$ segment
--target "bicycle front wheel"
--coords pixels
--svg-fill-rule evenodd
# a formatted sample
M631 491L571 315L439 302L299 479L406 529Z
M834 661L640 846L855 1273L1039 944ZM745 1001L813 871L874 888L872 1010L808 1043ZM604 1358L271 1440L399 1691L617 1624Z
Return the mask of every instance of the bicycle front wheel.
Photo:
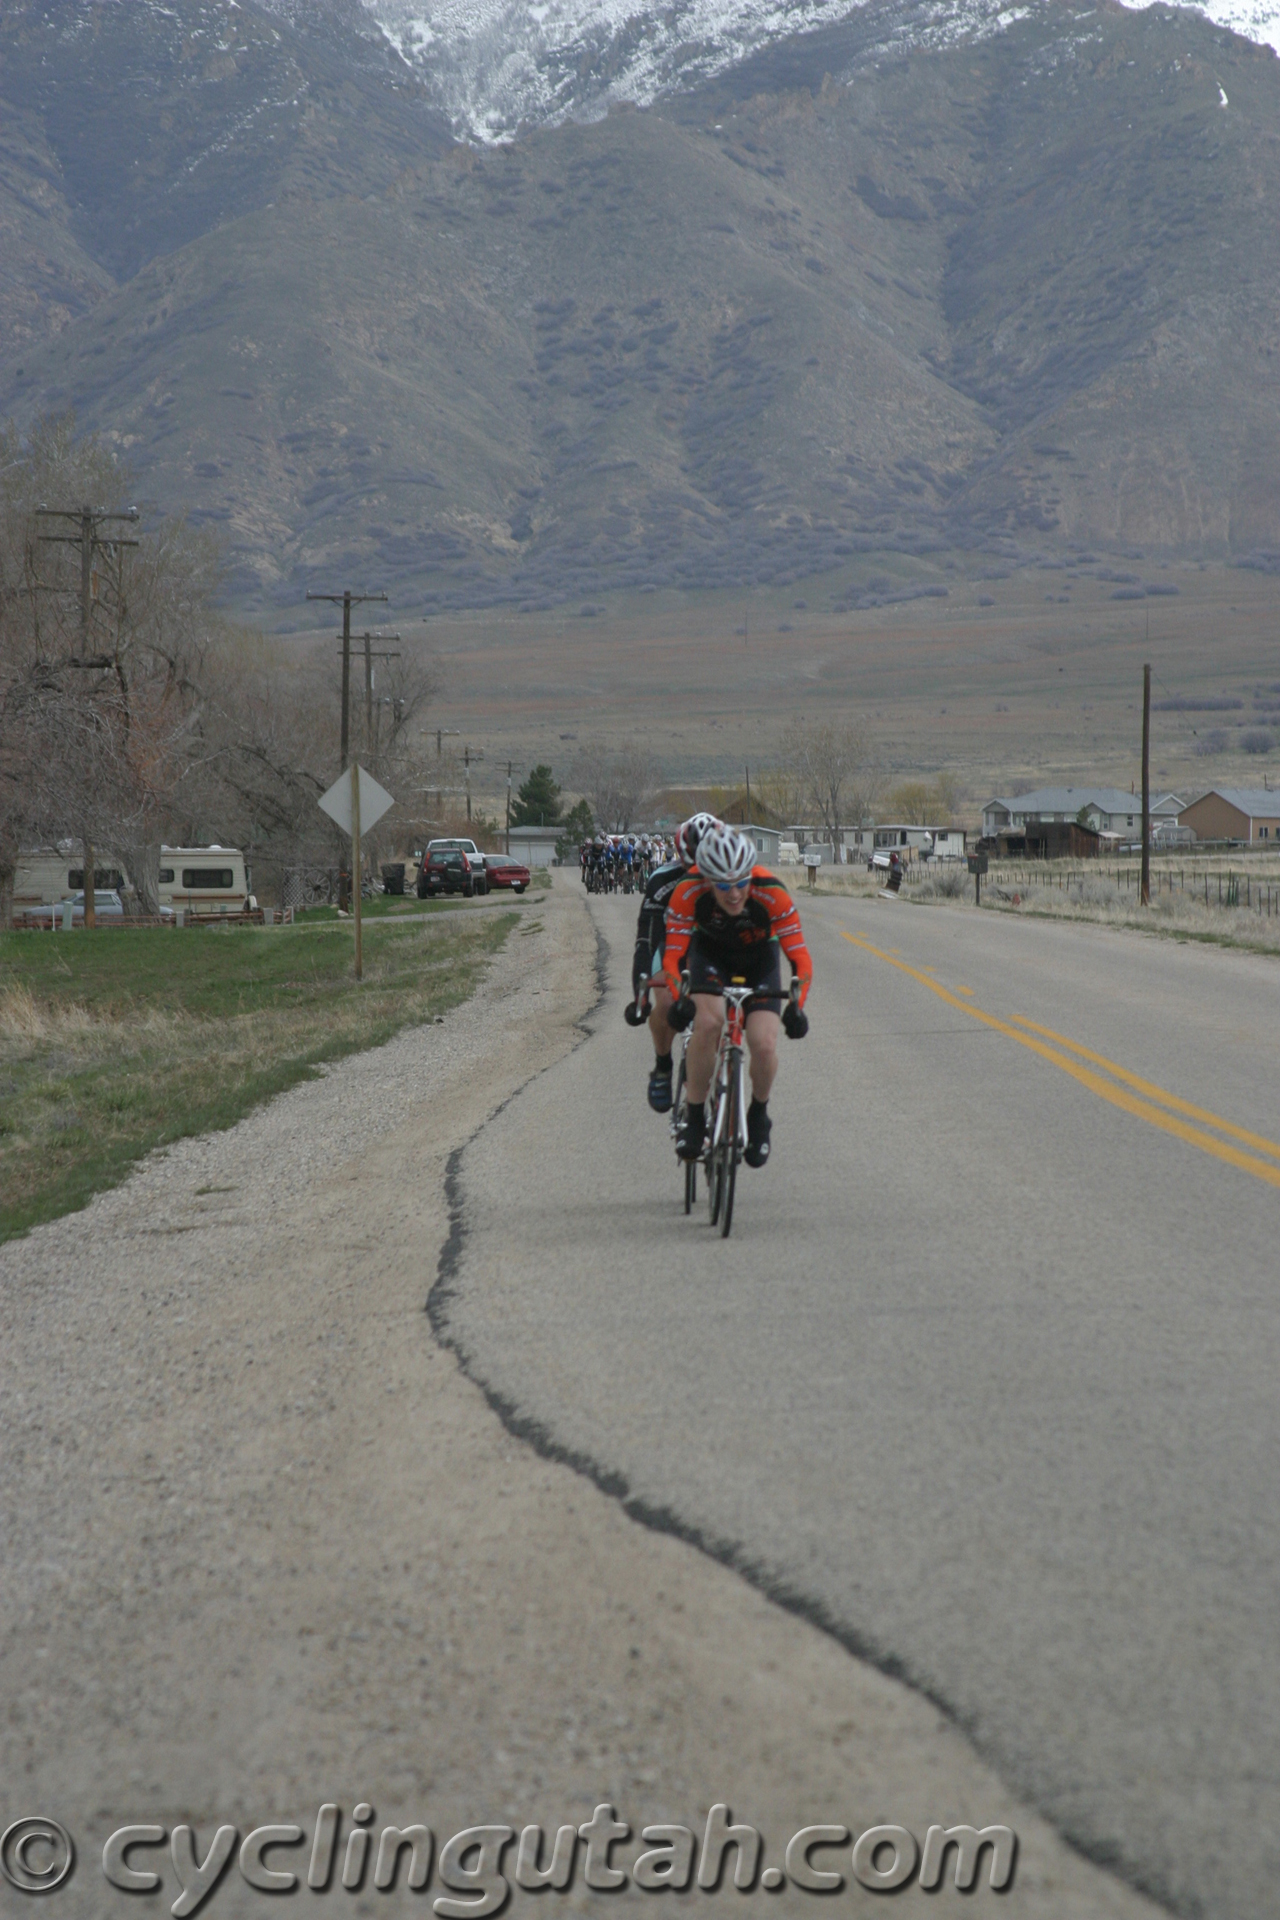
M718 1152L720 1157L720 1227L721 1237L728 1238L731 1230L738 1165L741 1086L741 1060L731 1060L725 1095L725 1112Z
M724 1089L717 1083L708 1102L708 1130L706 1156L707 1193L710 1225L714 1228L719 1220L722 1190L721 1181L721 1161L718 1138L719 1130L718 1125Z

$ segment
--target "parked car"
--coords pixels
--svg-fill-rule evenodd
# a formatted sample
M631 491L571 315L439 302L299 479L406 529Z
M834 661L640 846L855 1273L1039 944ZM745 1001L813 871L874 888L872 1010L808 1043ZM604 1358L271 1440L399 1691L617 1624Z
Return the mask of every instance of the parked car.
M488 854L483 856L488 885L494 888L508 888L516 893L521 893L529 886L531 877L529 867L508 854Z
M96 919L124 919L124 908L120 893L115 890L95 889L94 902ZM48 922L55 917L61 925L65 901L54 904L47 903L24 908L24 918L30 922ZM71 897L73 924L83 924L85 907L85 895L82 888Z
M433 897L442 893L461 892L465 897L488 893L488 880L483 857L478 853L472 854L459 847L444 847L429 851L419 873L416 890L419 898Z

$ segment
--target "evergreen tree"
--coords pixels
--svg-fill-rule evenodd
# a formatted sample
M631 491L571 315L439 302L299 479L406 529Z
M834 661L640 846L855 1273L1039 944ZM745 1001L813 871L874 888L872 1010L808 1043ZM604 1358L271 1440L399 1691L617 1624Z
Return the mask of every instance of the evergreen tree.
M560 789L549 766L539 763L519 788L511 816L511 826L554 826L559 824L561 817Z
M556 848L557 856L562 861L575 862L583 840L591 837L594 831L594 820L589 802L585 798L579 800L565 818Z

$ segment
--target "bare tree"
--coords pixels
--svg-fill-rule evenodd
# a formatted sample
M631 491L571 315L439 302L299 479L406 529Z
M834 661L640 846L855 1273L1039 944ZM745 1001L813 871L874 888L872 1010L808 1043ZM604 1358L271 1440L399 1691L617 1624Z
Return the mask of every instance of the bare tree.
M860 823L872 806L879 780L868 735L859 720L846 718L827 721L793 721L783 738L782 765L793 780L806 808L812 808L823 826L835 859L839 859L844 827Z
M576 757L571 774L573 784L587 799L598 827L611 832L625 832L641 815L646 799L652 795L658 783L656 763L649 752L631 745L614 750L598 743L583 748Z
M931 781L917 779L898 783L884 799L888 818L906 823L928 826L951 821L958 802L958 783L953 775L942 772Z
M109 455L93 441L76 442L70 419L42 423L24 443L11 429L0 438L0 869L0 883L10 882L19 844L74 836L85 846L85 891L91 897L99 853L126 864L147 905L155 907L155 857L148 859L170 794L183 776L183 752L197 702L198 666L213 569L209 544L172 525L130 547L106 537L94 542L88 607L83 604L78 546L49 540L39 504L92 501L96 508L117 509L124 495L124 478Z
M35 509L91 501L96 509L116 511L125 498L125 477L100 444L76 438L70 419L42 423L24 440L12 429L0 433L0 906L7 917L18 850L73 837L86 845L86 868L105 858L127 869L145 907L156 907L160 844L235 843L266 865L339 865L347 849L315 803L338 772L339 671L329 640L299 656L294 644L237 628L215 610L220 558L212 540L173 520L138 529L138 545L95 539L89 617L84 619L78 547L41 539L50 526ZM401 801L366 844L373 862L416 817L429 766L420 751L423 714L436 686L432 659L407 647L400 659L378 662L369 723L365 701L356 702L356 746L363 762Z

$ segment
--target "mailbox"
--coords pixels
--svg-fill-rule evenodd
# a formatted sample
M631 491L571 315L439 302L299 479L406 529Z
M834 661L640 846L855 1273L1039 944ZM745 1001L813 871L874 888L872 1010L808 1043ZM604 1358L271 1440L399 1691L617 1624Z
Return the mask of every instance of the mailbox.
M967 857L968 871L974 875L985 875L988 870L988 857L986 853L970 853Z

